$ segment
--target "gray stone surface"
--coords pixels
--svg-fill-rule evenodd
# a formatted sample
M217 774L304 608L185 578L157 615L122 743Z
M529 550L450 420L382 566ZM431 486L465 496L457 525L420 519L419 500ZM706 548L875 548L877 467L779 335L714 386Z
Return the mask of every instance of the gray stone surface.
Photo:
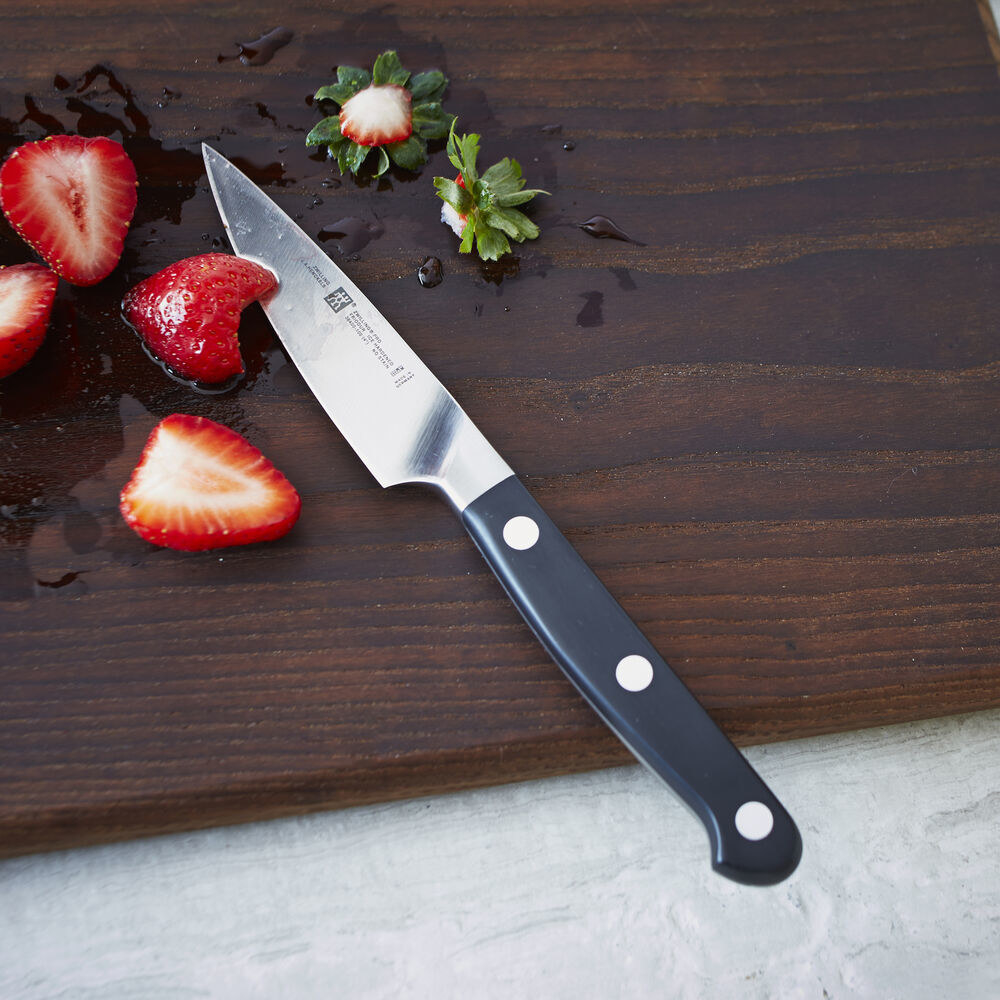
M785 998L909 1000L1000 997L1000 711L969 716L755 748L747 754L796 816L806 841L803 863L785 884L765 889L736 886L710 872L705 833L664 787L638 767L306 817L0 862L0 995L4 1000L329 997L379 1000L511 998Z

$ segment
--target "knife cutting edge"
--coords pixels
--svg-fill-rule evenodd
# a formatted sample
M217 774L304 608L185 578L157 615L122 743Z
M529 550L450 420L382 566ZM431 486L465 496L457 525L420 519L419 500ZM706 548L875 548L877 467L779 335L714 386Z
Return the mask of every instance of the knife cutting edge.
M350 279L303 230L235 166L208 145L202 145L208 179L235 254L268 267L278 277L278 289L261 303L281 342L326 413L382 486L423 482L442 492L532 631L582 695L637 758L662 778L702 821L709 836L713 869L745 884L775 884L793 873L801 856L800 834L786 810L573 548L446 389Z

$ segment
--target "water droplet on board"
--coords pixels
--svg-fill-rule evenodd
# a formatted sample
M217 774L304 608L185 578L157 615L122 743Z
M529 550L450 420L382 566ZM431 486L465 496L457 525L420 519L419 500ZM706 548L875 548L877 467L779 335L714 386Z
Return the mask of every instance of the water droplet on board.
M585 304L575 319L578 326L589 328L603 325L604 320L602 308L604 299L604 293L596 291L581 293L581 297L585 299Z
M628 269L624 268L612 268L611 270L617 279L619 288L626 291L634 291L637 287Z
M626 233L622 230L608 217L601 215L596 215L579 225L582 230L597 238L610 238L627 242L636 242Z
M500 285L504 278L514 278L518 276L520 268L520 257L505 253L498 261L479 261L480 273L484 282Z
M80 572L67 572L57 580L49 581L38 579L35 581L41 587L53 589L58 589L67 586L77 580L80 575Z
M384 234L384 226L377 222L371 222L355 217L344 217L319 230L318 239L322 242L335 241L339 252L346 255L355 254L373 240Z
M292 30L285 27L278 27L258 38L249 42L236 43L240 50L236 55L228 56L220 54L216 60L220 63L238 58L244 65L253 66L264 65L272 59L277 51L290 43L294 36Z
M428 256L423 262L418 270L418 278L422 286L428 288L435 287L441 283L443 279L443 272L442 263L438 257Z

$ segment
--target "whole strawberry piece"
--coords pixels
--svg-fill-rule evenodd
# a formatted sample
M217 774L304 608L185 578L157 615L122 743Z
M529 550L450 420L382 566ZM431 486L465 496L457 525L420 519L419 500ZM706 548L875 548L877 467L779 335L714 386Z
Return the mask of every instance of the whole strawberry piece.
M220 383L244 370L239 348L238 331L241 310L276 286L276 279L268 269L244 259L223 253L211 253L181 260L144 280L126 294L123 304L124 317L138 332L152 353L182 377L207 384Z
M40 141L28 143L15 150L0 168L0 206L14 229L59 276L76 285L94 285L108 275L117 266L136 204L136 168L120 144L103 137L90 138L56 134Z
M0 268L0 378L8 376L26 364L37 351L44 339L58 282L57 276L40 264L27 263Z
M299 517L301 502L297 491L260 451L233 430L205 418L174 413L160 422L152 431L139 462L120 497L120 509L128 525L143 538L155 544L183 551L198 551L276 539L287 533Z

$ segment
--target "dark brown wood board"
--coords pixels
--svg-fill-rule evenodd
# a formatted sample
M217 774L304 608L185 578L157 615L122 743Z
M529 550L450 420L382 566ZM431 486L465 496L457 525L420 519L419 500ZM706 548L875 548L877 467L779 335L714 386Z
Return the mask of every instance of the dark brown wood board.
M84 8L57 1L0 8L0 154L54 131L108 135L123 142L140 171L139 206L119 270L92 290L61 285L47 341L32 363L0 385L0 848L16 853L621 764L629 759L534 642L444 503L417 486L381 491L313 400L255 305L244 316L245 382L225 395L195 394L150 361L118 313L123 291L175 259L226 246L199 158L203 138L243 167L330 252L440 376L723 727L741 745L1000 705L1000 83L981 9L973 2L679 2L345 3L140 5L95 0ZM529 208L543 233L498 269L459 256L430 180L452 173L439 142L422 172L352 181L302 142L321 114L309 97L342 64L366 65L389 47L414 71L439 66L451 79L444 106L483 137L483 162L516 155L530 183L552 192ZM207 415L249 436L301 490L303 518L285 540L199 555L158 550L133 535L117 515L117 496L156 421L175 411ZM295 34L268 62L247 65L236 56L278 24ZM597 213L612 218L633 240L594 239L579 226ZM444 283L425 290L416 273L427 254L443 260ZM3 221L0 264L32 257Z

